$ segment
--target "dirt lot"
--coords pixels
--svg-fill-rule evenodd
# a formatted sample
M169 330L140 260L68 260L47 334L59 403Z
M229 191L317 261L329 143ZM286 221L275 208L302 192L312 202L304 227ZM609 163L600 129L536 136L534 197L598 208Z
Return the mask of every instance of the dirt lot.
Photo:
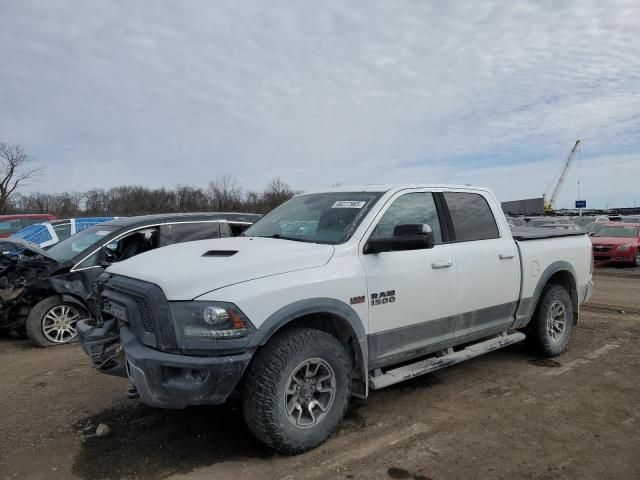
M569 351L553 361L533 358L518 345L371 395L366 402L354 402L339 432L324 447L294 458L274 454L250 437L236 405L169 411L154 410L123 398L126 381L94 373L78 346L39 350L21 341L0 340L0 478L168 478L175 479L352 478L435 479L468 478L583 479L640 479L640 273L603 270L596 278L596 296L584 312ZM90 437L99 421L108 424L114 432L107 438Z

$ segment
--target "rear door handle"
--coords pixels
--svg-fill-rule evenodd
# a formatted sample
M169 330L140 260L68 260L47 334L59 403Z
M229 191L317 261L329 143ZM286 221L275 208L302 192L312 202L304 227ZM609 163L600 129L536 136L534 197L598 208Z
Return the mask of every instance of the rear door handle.
M432 268L435 269L450 268L453 264L453 260L449 260L447 261L433 262L431 265Z
M515 253L501 253L500 255L499 253L499 258L502 260L511 259L515 257Z

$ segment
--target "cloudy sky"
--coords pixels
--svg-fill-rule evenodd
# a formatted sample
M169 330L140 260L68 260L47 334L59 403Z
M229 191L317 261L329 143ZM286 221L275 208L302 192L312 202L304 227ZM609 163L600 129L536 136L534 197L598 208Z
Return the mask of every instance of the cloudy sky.
M583 139L583 147L557 204L568 207L577 197L577 181L590 206L640 204L640 1L575 0L531 1L241 1L0 1L0 141L20 144L47 169L36 189L50 192L129 184L153 186L203 185L220 174L233 175L244 188L260 188L276 174L296 189L317 189L337 183L428 182L476 183L492 187L503 200L541 195L557 174L575 139Z

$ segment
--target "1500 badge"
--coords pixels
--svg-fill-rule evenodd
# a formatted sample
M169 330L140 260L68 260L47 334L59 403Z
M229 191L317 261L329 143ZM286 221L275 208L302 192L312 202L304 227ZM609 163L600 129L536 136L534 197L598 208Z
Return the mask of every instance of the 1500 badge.
M372 293L370 302L371 306L383 305L384 304L391 303L395 302L395 294L396 296L395 290L388 290L390 291L385 291L377 293Z

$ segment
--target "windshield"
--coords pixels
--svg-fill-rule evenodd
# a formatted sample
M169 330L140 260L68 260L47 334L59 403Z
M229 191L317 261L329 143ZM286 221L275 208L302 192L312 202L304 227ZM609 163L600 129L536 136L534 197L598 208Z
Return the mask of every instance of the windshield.
M636 238L638 234L639 227L627 226L604 226L595 233L594 237L608 237L631 238Z
M318 243L337 244L343 243L349 239L366 214L381 196L383 192L331 192L296 196L266 215L243 234L249 237L267 237Z
M78 255L86 251L103 240L107 236L117 229L114 227L101 225L97 225L82 231L63 240L47 250L47 254L56 260L61 263L72 259Z

